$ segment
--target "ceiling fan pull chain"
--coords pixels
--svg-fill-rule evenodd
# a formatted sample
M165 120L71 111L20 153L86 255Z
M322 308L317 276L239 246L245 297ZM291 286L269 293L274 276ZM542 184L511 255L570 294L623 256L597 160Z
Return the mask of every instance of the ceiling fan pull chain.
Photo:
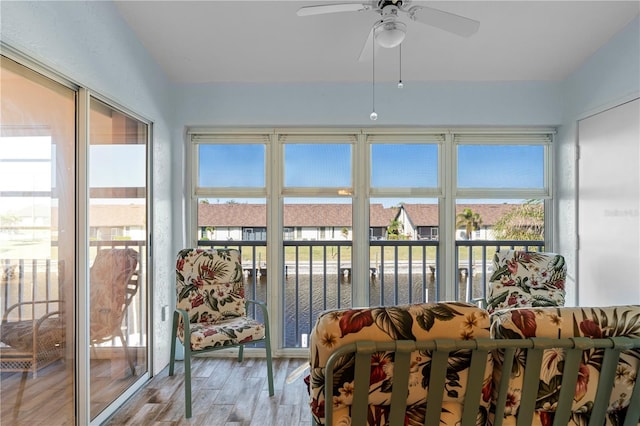
M400 44L399 47L399 79L397 87L401 90L404 86L402 79L402 44Z
M370 119L373 121L377 120L378 116L376 112L375 111L375 37L372 37L373 60L372 61L372 112L370 115Z

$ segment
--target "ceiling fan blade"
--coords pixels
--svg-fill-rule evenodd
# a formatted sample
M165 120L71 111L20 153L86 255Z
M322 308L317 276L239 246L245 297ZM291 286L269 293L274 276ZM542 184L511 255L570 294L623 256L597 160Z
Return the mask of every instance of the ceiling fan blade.
M306 6L300 8L297 12L297 16L308 16L313 15L333 13L340 12L346 12L366 10L371 9L371 5L361 3L343 3L329 4Z
M375 28L378 23L377 21L372 27L366 40L361 51L358 61L360 62L364 62L372 59L372 55L374 50L378 51L378 44L373 42Z
M413 20L421 23L436 27L441 29L461 36L468 37L474 34L478 31L480 24L478 21L458 15L440 10L424 6L414 6L408 10L409 17Z

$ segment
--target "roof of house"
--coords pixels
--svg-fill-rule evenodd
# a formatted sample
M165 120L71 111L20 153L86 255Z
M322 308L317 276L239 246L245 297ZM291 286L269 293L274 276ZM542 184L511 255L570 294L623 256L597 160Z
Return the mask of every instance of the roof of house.
M352 227L352 210L350 204L286 204L284 208L284 227ZM262 204L247 204L233 203L231 204L200 204L198 211L198 226L249 227L266 227L266 206ZM505 204L460 204L456 206L456 215L468 208L481 216L483 226L493 226L505 214L516 208L519 204ZM438 226L438 204L402 204L414 226ZM381 204L371 204L370 209L370 227L386 227L398 215L399 207L385 207Z
M352 206L348 204L285 204L283 223L285 227L352 227ZM198 226L243 227L266 227L266 204L244 204L240 203L218 204L204 204L198 204ZM370 227L386 227L397 213L398 207L386 208L381 204L372 204L370 210Z
M226 204L198 204L198 226L243 227L266 227L266 204L259 204L230 203ZM347 204L286 204L284 208L284 214L283 223L285 227L296 226L351 226L351 205Z
M519 204L510 204L504 203L502 204L460 204L456 205L456 215L462 213L464 209L469 208L475 213L478 213L482 221L482 226L494 226L499 219L509 212L521 205ZM438 204L402 204L409 218L414 226L438 226ZM541 203L539 208L543 208Z
M283 225L286 227L351 227L352 223L352 208L351 204L285 204L284 209Z
M438 224L438 204L403 204L403 206L409 219L414 226L433 226Z
M370 204L370 227L382 227L386 228L390 223L397 215L400 207L390 207L386 208L381 204Z
M245 204L241 203L207 204L198 204L198 226L241 227L266 227L266 204ZM284 209L284 227L352 227L352 206L348 204L285 204ZM91 227L109 227L142 226L145 222L146 210L144 205L91 205L89 213ZM455 207L457 215L467 208L480 215L483 226L492 227L505 214L516 208L521 204L459 204ZM438 204L402 204L413 226L438 226ZM381 204L370 204L370 227L387 227L399 212L400 207L385 207ZM57 208L52 208L52 220L57 222ZM543 208L541 203L538 208Z
M220 204L212 204L200 203L198 206L198 226L242 227L266 227L266 204L261 204L228 203Z

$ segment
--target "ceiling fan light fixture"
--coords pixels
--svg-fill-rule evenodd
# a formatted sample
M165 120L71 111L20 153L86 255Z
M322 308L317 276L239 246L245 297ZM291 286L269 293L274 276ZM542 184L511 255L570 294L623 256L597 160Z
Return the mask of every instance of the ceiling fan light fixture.
M406 25L402 22L393 20L391 21L381 23L375 30L375 40L378 45L385 48L392 48L397 46L402 43L406 35Z

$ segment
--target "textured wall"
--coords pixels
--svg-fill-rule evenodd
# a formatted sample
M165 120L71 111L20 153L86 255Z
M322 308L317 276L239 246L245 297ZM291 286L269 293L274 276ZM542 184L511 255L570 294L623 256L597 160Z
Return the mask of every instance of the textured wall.
M171 166L173 146L170 136L172 126L171 93L169 82L120 16L111 2L65 2L17 1L1 3L1 34L3 42L84 86L101 94L153 122L153 240L154 246L153 269L153 322L151 330L154 336L154 369L156 373L169 363L170 321L161 321L160 308L165 305L171 306L174 295L174 252L172 211L173 205Z
M405 82L405 89L399 90L394 83L376 85L376 110L379 119L373 123L369 118L372 108L371 84L332 84L328 83L304 84L215 84L181 85L176 93L176 120L183 125L256 126L460 126L507 126L559 125L562 119L561 82L451 82L417 83Z
M558 208L556 250L566 255L568 268L568 285L567 304L577 304L575 288L577 284L577 244L576 161L577 121L640 96L640 18L636 17L608 43L590 58L564 82L564 118L557 137L559 144L556 160L557 165L555 178L556 188L555 198ZM607 283L607 285L624 286L623 283ZM610 247L614 255L617 247ZM624 287L615 290L623 291ZM624 151L618 154L624 156Z

